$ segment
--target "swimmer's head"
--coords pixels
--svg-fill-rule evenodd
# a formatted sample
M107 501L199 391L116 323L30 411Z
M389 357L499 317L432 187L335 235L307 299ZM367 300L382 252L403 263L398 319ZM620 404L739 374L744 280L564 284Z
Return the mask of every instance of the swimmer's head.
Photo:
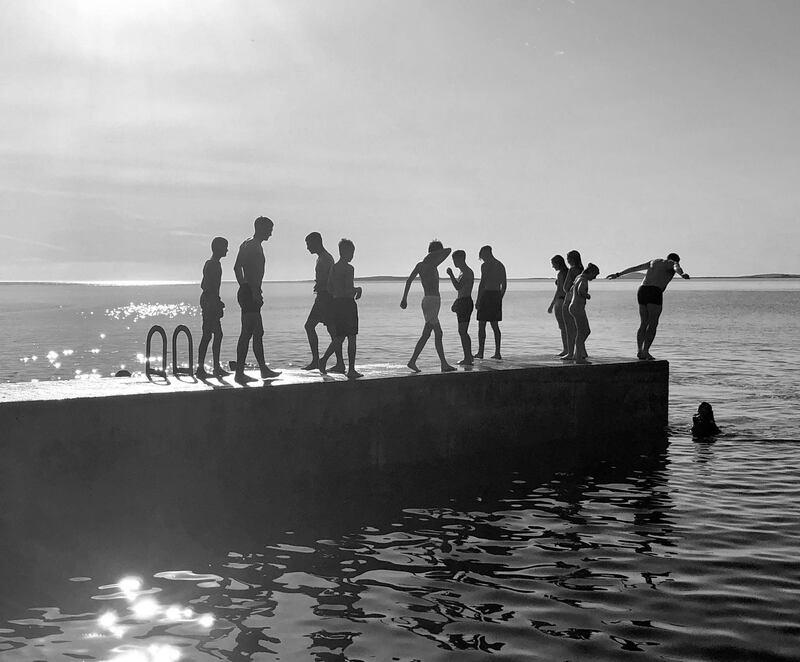
M698 414L701 418L713 420L714 418L713 409L711 405L707 402L704 401L699 404L698 409Z
M305 240L308 251L313 254L319 252L323 247L322 238L320 232L311 232L306 236Z
M677 263L681 262L680 261L680 257L678 254L674 253L670 253L669 255L668 253L667 259Z
M441 241L434 239L429 243L428 252L431 253L437 251L443 250L443 245Z
M466 265L466 254L464 250L458 250L452 252L452 258L453 262L457 267L461 268Z
M582 259L580 253L576 250L572 250L567 253L566 260L568 264L572 267L578 267L583 268Z
M354 255L355 248L354 243L350 240L346 238L342 238L338 244L339 253L342 260L349 262L353 259Z
M585 268L583 272L584 276L590 280L595 279L599 274L599 269L594 263L589 263Z
M268 239L273 233L274 224L271 219L262 216L257 218L254 223L254 238L262 240Z
M478 256L480 260L486 260L492 256L492 247L489 245L484 245L479 251Z
M213 239L211 243L212 255L216 257L224 257L228 252L228 243L227 239L218 236Z
M564 257L558 254L551 257L551 264L553 268L559 271L568 270L565 262Z

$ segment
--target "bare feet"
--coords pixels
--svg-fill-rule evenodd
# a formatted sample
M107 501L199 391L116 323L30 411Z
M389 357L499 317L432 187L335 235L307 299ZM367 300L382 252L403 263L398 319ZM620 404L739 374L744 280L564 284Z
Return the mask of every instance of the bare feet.
M332 373L345 374L346 370L345 365L342 363L336 363L333 367L328 370L328 372Z
M589 365L592 363L585 359L586 358L583 358L579 359L575 359L575 364L585 365Z
M422 371L417 367L416 362L412 361L409 361L406 366L414 372L418 373Z
M363 375L363 374L356 371L356 370L352 369L348 370L346 374L348 379L356 379L364 376Z
M561 360L569 361L574 360L575 356L571 354L567 354L567 355L561 357Z
M325 361L320 360L318 364L317 368L322 375L324 375L328 372L326 368L326 361Z
M280 375L282 371L276 371L272 370L267 366L265 366L260 369L260 372L262 379L267 379L276 377Z
M646 352L643 357L645 360L652 361L657 360L648 352Z
M212 376L206 371L204 366L201 366L196 369L195 374L196 377L201 380L205 380Z
M469 366L475 365L472 359L473 358L465 358L458 362L458 365Z
M219 365L215 367L214 372L214 377L218 379L220 379L224 377L230 376L231 373L227 371L220 366Z
M441 370L443 373L448 372L456 371L458 369L453 366L449 364L446 363L441 365Z
M244 385L257 381L256 379L249 376L244 373L238 373L238 371L235 375L234 380L237 384Z
M498 353L496 353L490 358L498 360L502 360L502 356Z
M318 369L319 365L319 361L317 360L312 360L309 364L302 368L302 370L307 371L314 370Z
M555 356L558 358L561 358L567 356L569 351L563 350Z
M484 356L483 352L477 352L473 357L473 358L482 359L484 358Z

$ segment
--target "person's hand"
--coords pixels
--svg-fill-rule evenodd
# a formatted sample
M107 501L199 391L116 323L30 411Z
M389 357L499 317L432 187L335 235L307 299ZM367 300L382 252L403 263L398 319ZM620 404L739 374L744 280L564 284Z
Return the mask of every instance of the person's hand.
M552 304L548 307L547 312L548 314L552 314L553 310L553 304Z
M403 298L400 303L401 310L402 309L406 309L407 307L407 300L404 298Z
M362 294L362 288L360 287L356 287L355 290L355 294L354 298L357 300L361 298Z
M610 274L605 278L610 279L615 279L619 278L620 274L618 273L613 273L615 274Z
M448 267L447 266L446 273L451 277L455 276L454 275L452 268Z
M591 296L588 292L585 297L588 300L592 299L591 298Z
M681 276L684 279L690 279L690 278L689 274L685 273L681 274Z

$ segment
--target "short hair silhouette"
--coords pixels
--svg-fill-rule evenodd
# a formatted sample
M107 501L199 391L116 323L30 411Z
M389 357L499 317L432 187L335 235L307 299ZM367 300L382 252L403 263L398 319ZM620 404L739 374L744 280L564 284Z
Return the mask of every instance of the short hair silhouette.
M212 240L211 245L212 252L216 252L215 253L228 246L228 241L223 237L217 236Z
M671 260L675 262L680 262L680 256L676 253L670 253L667 257L668 260Z
M487 252L492 255L492 247L489 245L485 245L480 249L479 253Z
M351 240L346 238L342 238L338 244L339 252L341 253L345 250L349 250L350 252L354 252L355 248L354 244Z
M583 272L594 271L598 274L599 274L599 269L596 264L589 262L591 263L588 263Z
M464 259L466 258L466 254L464 250L460 250L453 251L452 256L453 260L460 259Z
M315 242L321 242L322 240L321 234L315 231L310 233L305 237L305 241L310 243Z
M274 227L273 221L267 217L262 216L255 219L254 224L254 229L257 231L263 228L270 227Z
M563 256L556 254L551 258L551 262L554 264L557 269L562 270L567 270L567 266Z
M441 241L435 239L429 243L428 251L429 253L443 249L443 245Z

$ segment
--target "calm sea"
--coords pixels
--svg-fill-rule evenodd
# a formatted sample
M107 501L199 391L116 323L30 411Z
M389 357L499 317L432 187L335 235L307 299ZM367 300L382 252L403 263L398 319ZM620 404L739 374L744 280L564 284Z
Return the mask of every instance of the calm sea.
M443 485L438 492L342 506L310 504L298 518L284 512L255 522L231 514L217 540L200 542L196 532L167 530L157 540L125 535L124 512L114 530L92 531L95 538L76 548L37 548L17 538L0 514L0 550L5 553L0 589L0 660L112 660L116 662L165 662L169 660L620 660L796 660L800 629L800 443L800 347L800 282L787 280L692 280L671 284L653 354L671 363L670 444L665 452L610 461L587 471L510 471L490 491ZM0 284L0 381L100 378L121 369L140 370L147 328L156 322L170 330L182 322L198 333L197 285L119 286ZM398 309L402 283L365 283L360 309L359 362L405 364L421 327L418 289L407 311ZM553 289L549 282L512 283L504 306L504 354L549 356L559 349L557 327L546 311ZM312 299L310 284L267 284L264 316L268 361L275 367L303 365L309 356L302 326ZM632 356L638 320L634 282L600 282L591 284L589 353L593 356ZM701 399L713 403L722 434L715 442L693 442L688 432L692 413ZM233 284L223 285L223 298L229 303L223 358L232 358L238 323ZM443 305L446 351L456 361L460 353L454 321ZM437 367L432 346L419 362L425 370Z

